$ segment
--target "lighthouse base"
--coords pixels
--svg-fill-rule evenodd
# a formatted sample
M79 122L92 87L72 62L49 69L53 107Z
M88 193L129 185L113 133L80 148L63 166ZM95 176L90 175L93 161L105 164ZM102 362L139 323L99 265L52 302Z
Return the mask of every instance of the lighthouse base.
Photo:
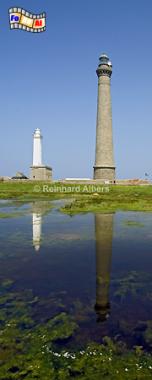
M41 166L33 166L29 169L31 169L30 178L31 180L40 181L52 181L52 168L48 166L43 166L43 165Z
M97 180L102 180L103 182L106 181L110 181L114 182L115 178L115 167L113 166L109 167L99 166L94 166L94 179Z

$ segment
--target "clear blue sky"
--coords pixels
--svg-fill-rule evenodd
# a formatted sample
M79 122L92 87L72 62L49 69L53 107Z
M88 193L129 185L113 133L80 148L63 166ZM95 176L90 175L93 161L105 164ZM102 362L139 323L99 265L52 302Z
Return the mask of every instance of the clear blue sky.
M111 0L107 1L97 0L25 0L16 1L5 0L0 3L0 44L1 48L0 75L0 175L13 175L18 171L22 171L29 175L29 168L32 162L32 133L36 127L42 128L43 142L44 163L53 166L54 178L75 177L91 177L93 173L95 150L97 83L96 69L100 53L106 52L113 63L112 88L113 124L115 158L118 178L144 177L145 172L152 174L152 1L130 0ZM34 34L21 31L10 30L8 20L8 7L19 6L34 13L47 12L47 31L40 34Z

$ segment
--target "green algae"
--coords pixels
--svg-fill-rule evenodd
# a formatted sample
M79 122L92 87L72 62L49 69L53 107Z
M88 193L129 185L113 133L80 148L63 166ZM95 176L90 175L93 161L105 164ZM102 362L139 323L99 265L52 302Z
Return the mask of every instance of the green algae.
M123 299L127 296L130 295L135 296L139 294L140 294L140 297L146 297L150 299L150 298L152 294L152 278L151 274L143 272L130 271L127 275L123 275L121 278L112 280L112 284L114 288L114 297L119 297L117 298ZM148 288L148 293L147 290L147 286Z
M36 324L34 320L31 318L33 302L37 302L37 299L31 299L32 294L30 293L23 294L22 298L17 293L7 294L0 294L1 305L3 305L0 315L1 328L0 335L0 379L21 379L25 377L31 379L40 378L44 378L48 379L54 372L53 364L51 363L49 351L54 341L61 339L68 339L73 334L77 327L76 323L66 313L62 313L49 320L44 324Z
M70 320L70 319L66 313L62 313L59 315L47 322L47 327L48 331L51 331L51 340L53 341L59 339L57 340L63 339L67 339L71 336L73 335L78 326L77 325L74 321Z
M3 212L0 212L0 218L3 219L15 218L24 216L28 213L24 211L25 212L10 212L12 213L6 212L1 213Z
M26 290L21 293L14 291L14 284L12 279L3 279L0 290L0 302L1 306L0 321L0 380L21 380L25 378L29 380L38 379L53 380L74 379L98 380L102 378L118 380L124 379L128 380L143 379L151 378L152 372L152 356L144 351L141 346L137 346L132 350L128 350L125 343L112 341L109 337L105 337L102 344L98 344L93 342L84 346L81 350L77 348L70 350L63 349L58 342L68 340L74 335L78 328L78 324L74 318L66 312L56 313L49 318L47 318L40 323L36 323L34 316L33 308L40 302L39 298L33 294L31 290ZM145 339L151 346L152 326L152 321L148 321L142 334ZM135 271L126 278L136 282L138 277ZM77 299L75 306L80 312L83 306Z
M14 282L13 280L5 278L7 279L3 280L0 286L5 289L10 289L10 286L11 288Z
M1 357L1 367L0 372L1 380L12 379L18 380L25 378L30 380L35 379L57 380L58 379L69 379L74 378L79 379L97 380L102 378L109 379L114 379L118 380L123 379L131 380L151 378L152 370L152 358L150 354L143 354L141 347L136 347L134 351L128 351L123 347L118 346L108 339L101 346L93 343L88 346L82 351L55 351L50 342L45 337L45 331L44 329L43 334L39 332L30 334L32 335L27 334L27 338L23 340L23 336L19 336L18 332L14 331L17 340L15 353L15 347L11 342L10 350L12 351L7 354L7 361L5 354ZM11 336L11 341L13 340L14 336Z
M140 227L138 228L143 227L144 227L144 224L140 222L128 220L127 220L123 222L125 223L124 224L127 226L134 227Z
M150 320L151 321L147 321L146 324L146 328L143 334L144 339L147 344L152 348L152 321Z

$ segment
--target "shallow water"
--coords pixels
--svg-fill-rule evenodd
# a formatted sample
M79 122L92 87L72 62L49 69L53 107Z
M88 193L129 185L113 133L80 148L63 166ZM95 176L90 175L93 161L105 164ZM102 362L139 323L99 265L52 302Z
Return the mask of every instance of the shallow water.
M63 312L71 316L79 327L69 339L57 341L56 345L67 347L82 347L86 343L93 341L101 342L104 336L109 336L116 340L124 341L130 348L139 343L149 350L152 340L146 333L152 316L152 213L137 212L93 213L71 216L65 215L59 212L59 207L66 201L56 201L52 202L38 201L27 203L6 201L0 203L0 211L8 214L8 218L0 218L0 279L4 283L8 280L12 281L12 285L8 289L8 294L14 294L14 301L17 294L20 299L25 298L25 294L31 295L37 301L33 303L30 313L36 324L44 323L51 318ZM8 300L1 305L1 309L9 307ZM15 213L15 217L11 217L11 213Z

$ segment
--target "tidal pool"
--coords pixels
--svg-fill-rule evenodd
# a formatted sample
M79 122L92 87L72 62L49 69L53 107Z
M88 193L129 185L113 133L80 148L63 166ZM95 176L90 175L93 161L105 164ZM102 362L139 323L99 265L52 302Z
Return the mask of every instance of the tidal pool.
M0 203L0 212L8 215L0 220L0 274L1 284L0 303L1 307L0 322L3 327L7 320L8 328L13 320L17 320L23 330L33 329L37 326L45 326L50 320L55 318L56 329L61 326L60 319L66 323L66 337L62 332L56 335L54 343L57 350L61 348L70 349L81 349L90 342L101 342L105 335L117 341L125 342L127 347L131 348L136 345L142 345L146 350L150 350L152 345L152 213L137 212L91 213L72 216L62 214L59 209L65 200L52 202L44 201L36 201L28 203L8 201Z

